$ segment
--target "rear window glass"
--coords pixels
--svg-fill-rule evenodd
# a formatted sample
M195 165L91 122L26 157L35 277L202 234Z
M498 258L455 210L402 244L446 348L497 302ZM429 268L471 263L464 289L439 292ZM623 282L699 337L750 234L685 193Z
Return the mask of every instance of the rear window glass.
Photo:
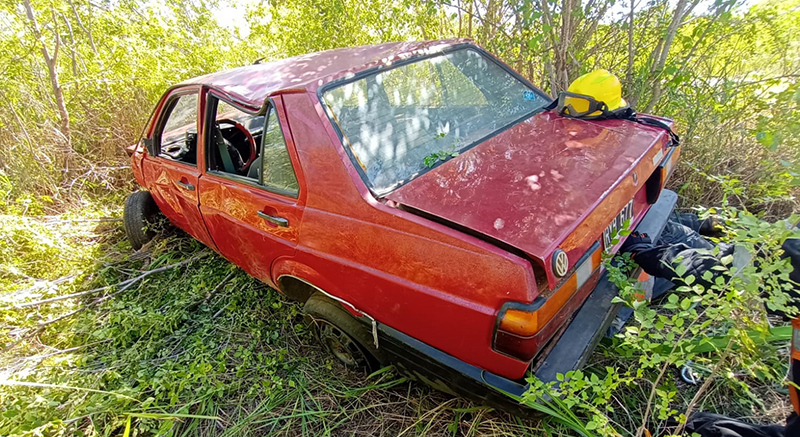
M549 100L528 86L494 61L476 50L462 49L386 70L334 88L324 93L323 98L343 134L346 146L350 148L357 164L362 168L373 190L379 194L386 193L421 174L437 161L430 156L455 156L460 151L522 119L545 106Z

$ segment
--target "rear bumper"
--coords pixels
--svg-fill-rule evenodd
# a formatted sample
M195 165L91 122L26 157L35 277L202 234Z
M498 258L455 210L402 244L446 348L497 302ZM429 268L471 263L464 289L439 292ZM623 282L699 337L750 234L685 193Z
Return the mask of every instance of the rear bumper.
M546 355L537 359L534 363L535 375L543 382L555 381L557 374L581 368L604 335L620 309L620 305L611 302L618 292L618 288L608 280L607 274L604 273L596 286L558 339L551 340L556 342ZM664 189L658 200L651 208L636 227L636 232L644 233L651 237L652 241L656 241L665 227L669 217L677 201L677 193Z
M534 415L534 411L522 406L501 392L521 397L530 386L525 382L513 380L491 373L462 361L386 325L378 324L379 345L398 370L439 390L468 398L481 404L501 409L519 415ZM582 367L616 316L620 306L611 302L618 290L603 273L597 285L558 338L554 338L545 355L538 357L532 366L536 377L545 382L555 381L557 375ZM677 194L665 189L635 230L647 234L655 241L662 232L677 201Z

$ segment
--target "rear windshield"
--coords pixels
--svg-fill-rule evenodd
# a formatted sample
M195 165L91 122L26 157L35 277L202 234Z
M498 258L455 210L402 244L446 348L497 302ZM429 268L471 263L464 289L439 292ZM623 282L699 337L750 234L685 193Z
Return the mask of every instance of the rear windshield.
M343 134L345 146L350 148L356 162L364 171L373 191L384 194L412 179L439 162L446 160L487 137L525 118L549 103L549 99L535 91L487 56L475 50L465 48L390 69L332 88L324 93L323 98Z

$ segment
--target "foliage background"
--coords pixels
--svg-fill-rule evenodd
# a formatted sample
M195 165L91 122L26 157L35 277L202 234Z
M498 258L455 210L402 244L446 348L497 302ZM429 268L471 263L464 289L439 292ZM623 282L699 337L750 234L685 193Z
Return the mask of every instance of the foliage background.
M215 256L146 280L125 292L93 305L94 297L25 309L13 307L17 303L110 285L150 269L188 258L202 249L173 236L142 254L130 256L116 220L124 194L133 189L125 147L135 142L157 99L167 87L192 76L251 63L258 58L275 59L324 49L390 41L466 37L474 39L551 94L566 88L572 79L596 68L607 68L621 77L625 96L637 110L673 117L684 144L682 163L670 184L681 194L683 208L720 205L747 210L765 220L784 218L797 209L800 158L800 0L735 1L731 0L329 0L285 1L125 0L1 0L0 11L0 249L2 382L11 377L81 389L3 387L0 391L0 434L29 435L120 435L129 419L138 435L222 434L225 428L254 434L363 433L455 435L569 433L563 429L493 414L382 373L365 382L317 367L321 359L297 318L298 308L282 301L237 270L230 274ZM707 408L776 422L787 408L774 389L779 368L735 405L724 402L725 387L712 392ZM621 402L611 419L633 424L639 419L630 403ZM93 307L25 338L45 322L88 304ZM84 389L105 390L138 398L138 402ZM648 393L626 393L633 400L646 399ZM615 362L602 352L597 363ZM180 414L221 418L175 417ZM240 303L258 301L254 308Z
M130 179L123 147L134 143L157 98L169 85L200 74L247 64L259 58L273 59L338 47L402 40L468 37L485 47L553 95L580 74L599 68L607 68L621 77L626 97L636 109L674 118L685 145L684 161L689 164L674 183L689 205L718 203L723 194L694 169L712 175L742 181L742 202L774 216L785 215L795 205L787 196L797 184L800 117L798 113L800 62L798 34L800 23L797 0L773 0L744 5L734 0L651 1L583 0L364 1L328 0L235 3L197 0L98 2L82 0L26 0L22 3L5 0L0 8L0 169L10 182L6 200L28 195L46 195L58 202L80 197L86 188L101 191L125 185Z

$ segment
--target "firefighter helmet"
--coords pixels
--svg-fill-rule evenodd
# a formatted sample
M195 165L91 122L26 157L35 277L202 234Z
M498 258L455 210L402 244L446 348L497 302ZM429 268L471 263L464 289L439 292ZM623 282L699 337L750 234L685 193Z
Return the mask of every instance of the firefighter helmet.
M629 109L628 103L622 97L620 80L615 75L606 70L600 69L583 75L574 80L570 85L567 91L559 94L558 105L558 113L567 117L588 119L601 118L611 118L617 113Z

